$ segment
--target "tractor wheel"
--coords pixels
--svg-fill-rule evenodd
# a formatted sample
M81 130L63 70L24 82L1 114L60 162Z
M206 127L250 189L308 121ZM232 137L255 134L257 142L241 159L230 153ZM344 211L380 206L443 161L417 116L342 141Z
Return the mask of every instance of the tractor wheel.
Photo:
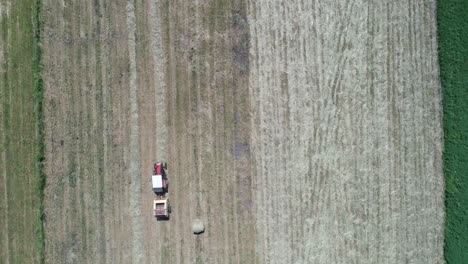
M170 204L168 207L168 212L169 214L172 213L172 207Z
M166 171L167 169L167 162L164 162L163 165L163 167Z

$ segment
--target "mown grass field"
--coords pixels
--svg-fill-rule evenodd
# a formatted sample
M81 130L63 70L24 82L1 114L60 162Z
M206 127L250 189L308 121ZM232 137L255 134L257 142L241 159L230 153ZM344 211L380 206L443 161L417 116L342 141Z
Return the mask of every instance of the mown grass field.
M42 129L42 83L40 75L40 49L38 44L40 40L40 1L35 0L17 1L9 1L1 0L1 7L0 76L0 195L0 209L2 213L0 217L0 263L38 263L43 261L43 249L44 241L42 223L43 218L41 200L44 181L44 177L41 171L41 164L43 160Z
M44 250L43 211L42 200L45 177L42 170L44 148L43 141L43 98L42 81L40 77L41 67L40 32L42 19L40 14L41 0L0 0L0 20L1 24L0 37L0 198L0 263L35 263L44 261ZM468 0L449 0L438 2L439 36L441 76L444 94L444 117L445 143L444 162L446 182L446 204L447 214L445 234L445 256L448 263L464 263L468 258L468 235L468 212L468 157L468 88L468 45ZM224 28L223 20L214 20L217 26Z
M468 88L468 1L463 0L438 1L438 19L441 77L444 101L444 129L445 135L444 170L446 181L446 218L445 241L445 257L448 264L457 263L466 263L468 257L468 207Z

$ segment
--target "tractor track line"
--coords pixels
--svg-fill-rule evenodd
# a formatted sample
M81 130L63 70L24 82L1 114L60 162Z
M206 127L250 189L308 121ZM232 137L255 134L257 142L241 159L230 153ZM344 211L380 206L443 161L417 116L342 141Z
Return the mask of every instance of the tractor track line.
M160 19L161 19L160 8L161 3L158 0L149 2L150 15L151 41L151 45L153 57L154 69L154 75L156 80L154 88L156 92L155 101L157 113L156 111L156 135L155 137L157 141L161 142L161 144L156 144L156 148L158 157L166 161L167 161L166 151L166 145L168 141L166 99L165 101L166 93L166 82L165 69L166 61L163 48L161 27L162 27Z
M169 141L167 124L168 124L166 93L167 95L166 86L166 80L165 71L166 59L163 48L162 31L162 23L161 4L159 0L149 1L149 13L150 25L149 25L151 32L150 41L153 63L153 72L155 81L154 86L155 93L156 117L156 132L155 130L156 152L157 158L168 162L168 157L166 145ZM164 252L163 246L167 246L167 242L158 242L159 252ZM164 234L168 232L164 224L157 230ZM163 254L160 254L159 259L160 264L164 262L164 258Z
M137 86L136 51L136 29L135 6L133 0L127 0L127 24L128 38L129 66L130 111L130 162L129 176L131 180L130 187L130 202L132 225L132 257L133 263L145 263L144 259L142 237L142 214L140 209L141 187L140 167L139 126L138 104L137 97L138 88Z

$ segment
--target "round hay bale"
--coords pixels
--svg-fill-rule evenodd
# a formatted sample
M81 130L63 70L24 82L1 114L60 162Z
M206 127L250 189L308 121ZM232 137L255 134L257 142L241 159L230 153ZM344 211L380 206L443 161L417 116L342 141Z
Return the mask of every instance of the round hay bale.
M203 220L197 219L196 218L193 222L192 229L194 234L198 234L196 235L203 233L205 229L204 225L202 221Z

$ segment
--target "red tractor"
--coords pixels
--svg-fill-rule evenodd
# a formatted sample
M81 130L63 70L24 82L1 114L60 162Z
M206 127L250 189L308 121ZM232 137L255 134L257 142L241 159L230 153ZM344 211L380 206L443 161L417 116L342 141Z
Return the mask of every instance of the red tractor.
M155 163L152 178L152 182L153 190L156 195L163 195L168 192L168 181L166 171L167 167L167 163Z
M156 195L153 204L153 209L154 215L158 220L163 219L169 219L169 215L171 211L171 208L169 203L168 194L168 181L166 171L167 167L167 163L155 163L152 178L152 184L153 190Z

